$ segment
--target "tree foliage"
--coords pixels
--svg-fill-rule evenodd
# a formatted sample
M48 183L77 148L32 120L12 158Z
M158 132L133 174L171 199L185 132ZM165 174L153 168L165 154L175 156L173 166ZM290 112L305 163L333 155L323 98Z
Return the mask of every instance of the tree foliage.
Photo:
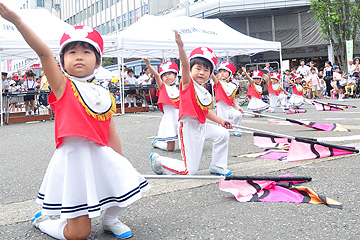
M347 69L346 56L346 40L351 40L355 41L358 31L360 20L360 0L310 0L311 4L310 11L314 12L314 16L313 20L320 23L320 31L323 35L324 40L330 41L334 49L334 53L338 58L339 64L344 70Z

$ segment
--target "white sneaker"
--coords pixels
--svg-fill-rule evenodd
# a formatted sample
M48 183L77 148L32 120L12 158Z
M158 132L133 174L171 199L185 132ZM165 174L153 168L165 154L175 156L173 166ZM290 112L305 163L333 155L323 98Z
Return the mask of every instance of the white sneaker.
M121 222L120 221L112 225L102 225L103 229L104 232L111 233L115 236L121 239L126 239L131 237L132 236L132 232L130 228Z
M29 112L26 111L25 116L29 116Z
M34 116L34 110L33 112L32 110L30 115L33 116Z
M44 221L47 220L51 219L48 217L50 216L44 215L46 216L42 215L41 211L39 211L35 214L34 218L31 219L32 224L37 228L39 228L39 224Z
M154 152L150 154L151 166L151 167L153 171L154 172L159 175L162 175L163 173L163 168L160 164L160 166L157 166L156 161L159 156L160 158L160 155Z
M215 168L210 167L209 172L210 170L210 174L220 175L224 176L228 176L232 174L232 173L229 169Z

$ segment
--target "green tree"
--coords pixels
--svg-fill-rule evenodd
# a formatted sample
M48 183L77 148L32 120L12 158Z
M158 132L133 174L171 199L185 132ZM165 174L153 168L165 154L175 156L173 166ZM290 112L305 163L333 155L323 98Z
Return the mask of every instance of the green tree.
M343 70L347 70L346 53L346 40L353 40L354 44L357 34L358 30L358 26L360 22L360 0L310 0L311 4L310 11L314 12L313 20L320 23L320 31L323 35L323 39L330 41L334 49L334 54L337 56L339 64Z

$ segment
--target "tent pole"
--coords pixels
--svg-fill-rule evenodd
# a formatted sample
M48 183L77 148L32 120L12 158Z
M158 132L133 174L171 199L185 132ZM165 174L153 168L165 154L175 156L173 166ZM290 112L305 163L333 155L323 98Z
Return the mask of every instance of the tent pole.
M280 64L280 68L281 70L279 74L280 74L280 79L283 79L283 70L284 72L283 65L282 52L281 45L279 51ZM282 87L284 87L284 81L281 82Z
M124 85L125 79L123 78L125 78L124 74L120 74L122 75L121 80L122 91L121 94L121 113L124 114L125 114L125 100ZM123 68L124 66L124 62L123 51L122 49L121 62Z
M2 97L3 87L1 83L2 88L1 89L1 97L0 101L1 111L1 126L3 126L3 95ZM3 50L0 50L0 71L2 74L2 64L1 51Z

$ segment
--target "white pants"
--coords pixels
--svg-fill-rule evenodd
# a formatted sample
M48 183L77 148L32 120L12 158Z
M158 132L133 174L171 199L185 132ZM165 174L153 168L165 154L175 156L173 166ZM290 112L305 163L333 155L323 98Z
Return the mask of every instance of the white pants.
M281 104L282 107L286 107L287 103L287 96L285 94L281 93L277 96L276 94L270 93L269 94L270 107L269 111L271 112L275 112L278 105L279 104Z
M230 106L221 100L217 102L216 110L216 114L220 117L226 120L233 119L233 124L239 126L241 125L242 115L242 113L236 109L231 106Z
M167 174L174 174L193 175L198 172L201 158L205 141L213 141L212 154L212 158L210 167L226 169L227 167L228 150L229 140L229 132L223 127L208 123L202 124L195 118L189 116L185 116L180 119L179 126L179 137L182 156L183 161L167 157L160 156L159 159Z

